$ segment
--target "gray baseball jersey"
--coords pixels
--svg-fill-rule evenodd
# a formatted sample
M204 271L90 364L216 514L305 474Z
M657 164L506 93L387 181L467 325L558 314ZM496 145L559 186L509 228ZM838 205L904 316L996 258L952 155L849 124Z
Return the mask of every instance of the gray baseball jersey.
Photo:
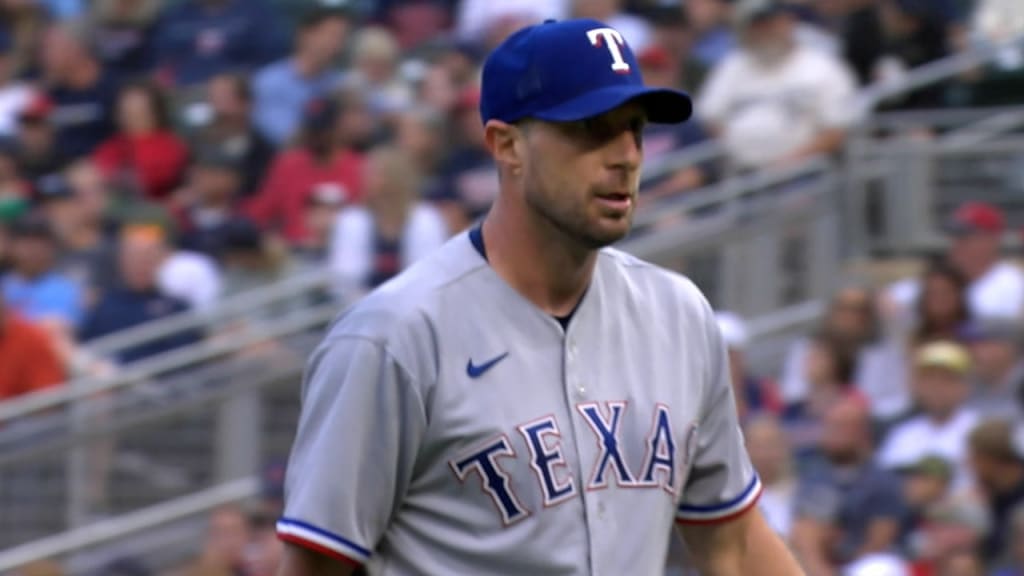
M715 522L734 517L754 505L761 487L747 457L734 408L725 349L709 305L691 281L613 249L601 250L591 284L567 325L541 311L509 286L490 267L467 233L456 237L437 252L370 295L340 317L313 356L303 385L302 414L288 470L285 514L276 527L281 539L366 566L371 574L403 575L556 574L658 574L663 570L673 522Z

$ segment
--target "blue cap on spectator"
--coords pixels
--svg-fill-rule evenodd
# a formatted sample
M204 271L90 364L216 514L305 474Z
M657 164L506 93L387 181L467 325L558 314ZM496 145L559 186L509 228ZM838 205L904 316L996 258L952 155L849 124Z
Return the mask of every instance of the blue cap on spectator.
M480 109L483 122L495 119L511 122L529 118L555 122L571 122L602 114L633 100L640 102L646 110L649 121L657 123L680 123L692 116L691 98L682 91L644 86L637 60L619 32L598 20L576 19L563 21L549 21L522 29L513 34L492 52L483 66Z

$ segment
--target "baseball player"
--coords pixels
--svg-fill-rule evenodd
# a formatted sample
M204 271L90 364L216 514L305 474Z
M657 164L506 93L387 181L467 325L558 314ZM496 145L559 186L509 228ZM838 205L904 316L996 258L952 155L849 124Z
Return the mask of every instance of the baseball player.
M480 105L487 144L499 168L501 192L482 225L459 236L343 313L312 357L303 386L303 410L288 470L285 514L276 528L288 545L281 573L286 576L349 574L362 565L370 575L551 575L562 574L655 575L664 571L670 529L677 524L704 574L794 576L801 571L754 507L762 488L748 459L737 422L724 347L711 309L696 287L686 279L607 247L628 233L637 197L644 122L679 123L691 116L691 100L682 92L644 87L634 55L617 31L594 19L543 23L517 32L497 48L484 64Z

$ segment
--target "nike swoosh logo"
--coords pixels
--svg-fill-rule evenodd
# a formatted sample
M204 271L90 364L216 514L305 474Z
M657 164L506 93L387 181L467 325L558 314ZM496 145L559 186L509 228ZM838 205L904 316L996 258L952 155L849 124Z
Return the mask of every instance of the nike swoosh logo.
M475 379L481 376L507 357L509 353L506 352L480 365L474 365L472 359L469 360L466 367L466 372L469 377Z

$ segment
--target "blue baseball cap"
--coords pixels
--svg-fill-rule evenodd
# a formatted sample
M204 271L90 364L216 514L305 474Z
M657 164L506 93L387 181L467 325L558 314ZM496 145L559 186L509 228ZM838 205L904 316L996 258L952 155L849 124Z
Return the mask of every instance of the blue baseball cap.
M632 51L617 31L600 21L590 19L552 20L517 31L496 48L487 59L483 67L480 108L483 123L495 118L509 123L528 118L557 122L571 122L599 115L634 100L642 104L651 123L682 123L692 115L692 101L686 93L670 89L645 87L639 65Z

